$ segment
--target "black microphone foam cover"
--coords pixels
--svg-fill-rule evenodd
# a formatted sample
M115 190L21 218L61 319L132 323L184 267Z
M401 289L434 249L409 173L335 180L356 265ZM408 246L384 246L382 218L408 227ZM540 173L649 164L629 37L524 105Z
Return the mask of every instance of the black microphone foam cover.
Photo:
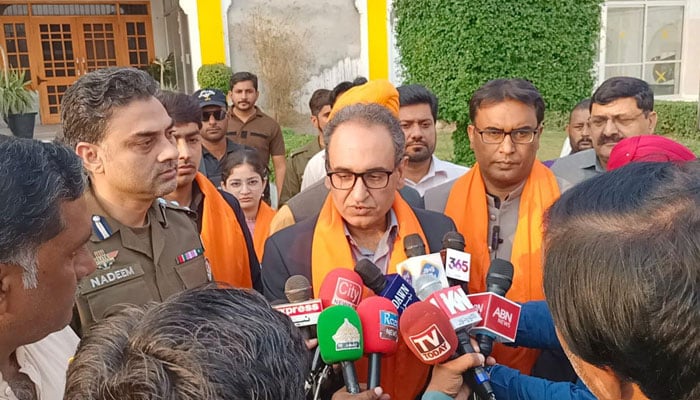
M372 262L368 259L359 259L354 269L356 273L360 276L364 284L377 295L381 293L386 286L386 279L379 268Z
M442 243L442 247L445 249L451 249L460 251L464 251L465 245L465 241L464 236L460 233L456 231L449 231L443 236Z
M292 275L285 283L285 295L290 303L294 303L306 301L311 299L313 295L311 285L308 279L302 275Z
M426 250L425 245L420 235L416 234L409 234L404 239L404 250L407 257L414 257L424 255L426 254Z
M486 279L487 292L495 293L501 296L505 296L511 286L514 273L514 267L511 262L501 259L496 258L491 262Z

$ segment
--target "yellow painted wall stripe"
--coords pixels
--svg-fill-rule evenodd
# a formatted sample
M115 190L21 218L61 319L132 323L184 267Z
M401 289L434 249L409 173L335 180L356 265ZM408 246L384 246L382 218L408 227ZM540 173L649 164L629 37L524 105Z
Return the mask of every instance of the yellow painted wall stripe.
M202 64L225 63L225 50L222 8L220 0L197 0L197 6L198 20L200 39L200 48Z
M369 79L388 79L388 48L387 25L387 0L367 0L367 14L369 73Z

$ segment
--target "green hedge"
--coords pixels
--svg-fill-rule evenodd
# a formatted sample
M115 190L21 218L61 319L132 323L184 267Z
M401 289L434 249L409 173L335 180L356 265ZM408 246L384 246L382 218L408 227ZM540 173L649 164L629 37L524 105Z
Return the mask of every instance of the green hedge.
M397 19L397 41L407 83L421 83L433 90L440 100L440 118L459 123L455 136L455 161L471 164L473 160L465 131L468 120L468 101L474 91L489 80L504 77L519 77L531 80L542 93L549 110L568 111L581 99L590 96L594 82L591 74L600 28L599 21L601 0L455 0L439 2L432 0L393 0Z
M225 93L228 93L230 89L230 81L232 74L231 68L224 64L220 63L218 64L205 64L200 67L197 72L197 82L201 88L215 88L220 90Z
M698 102L683 102L661 101L656 101L654 107L657 113L658 119L656 130L658 134L700 139L700 131L698 128Z

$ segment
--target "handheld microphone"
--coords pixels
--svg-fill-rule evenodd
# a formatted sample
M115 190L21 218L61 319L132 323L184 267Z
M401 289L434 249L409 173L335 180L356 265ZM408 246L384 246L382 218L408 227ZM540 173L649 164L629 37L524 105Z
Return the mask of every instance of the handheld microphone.
M410 234L405 237L403 242L404 244L404 252L408 258L427 254L426 253L426 248L424 243L422 239L419 234Z
M456 334L458 340L457 353L461 355L475 352L471 344L469 334L469 329L481 320L481 317L464 292L460 287L451 287L438 290L432 293L428 292L430 287L435 287L435 285L425 285L426 289L418 292L419 298L424 299L440 309L446 315ZM495 396L490 381L490 377L483 367L475 367L465 372L463 376L464 380L475 393L484 400L495 400Z
M312 295L312 289L309 281L305 276L299 275L294 275L287 279L285 286L285 294L289 303L274 304L273 308L289 316L293 323L302 330L305 339L314 338L316 335L314 327L317 323L318 317L323 308L321 300L317 299L311 299Z
M321 299L323 307L326 308L332 305L346 305L356 309L361 300L363 291L363 281L357 273L351 270L342 268L336 268L328 273L321 284L319 291L319 298Z
M434 365L447 361L455 353L457 346L457 337L447 317L437 308L426 302L417 302L408 307L400 319L399 328L404 341L413 354L425 364Z
M429 274L437 277L447 286L448 284L442 259L439 253L430 254L426 254L426 249L422 240L418 234L409 234L404 239L404 250L408 258L396 265L397 273L411 286L414 280L421 275Z
M397 349L398 343L399 315L392 302L383 297L376 296L372 296L364 299L357 308L357 312L359 316L363 329L364 351L368 356L369 362L367 388L370 389L380 386L381 364L381 359L382 355L391 355L395 353Z
M471 255L464 252L465 242L463 235L455 231L450 231L443 236L442 243L442 249L440 252L448 281L449 286L460 286L468 294L468 284L470 276Z
M360 259L357 263L355 270L361 278L365 285L376 294L390 300L396 308L400 316L409 305L419 301L413 287L397 274L390 274L385 277L374 263L367 259Z
M521 306L514 302L509 300L504 297L511 286L514 272L513 264L508 261L496 258L491 263L486 279L487 293L472 294L468 297L478 309L482 317L482 321L473 328L471 332L476 334L476 339L483 354L486 358L492 353L494 340L501 342L511 342L515 341L519 319Z
M361 358L363 354L363 347L362 326L358 314L352 307L344 305L335 305L324 310L319 317L318 326L318 338L320 353L324 362L329 365L339 363L342 368L343 376L348 393L355 394L359 393L360 389L354 364L353 362Z

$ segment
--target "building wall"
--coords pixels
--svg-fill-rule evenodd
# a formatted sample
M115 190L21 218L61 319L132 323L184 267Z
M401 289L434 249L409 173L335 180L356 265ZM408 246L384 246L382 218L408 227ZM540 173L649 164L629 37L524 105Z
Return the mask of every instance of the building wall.
M685 31L683 39L683 56L684 60L681 71L681 82L680 93L682 98L697 101L700 94L700 0L688 0L685 11L686 15L685 22Z
M308 99L314 90L324 87L330 89L342 80L352 79L358 75L367 75L366 69L361 65L361 18L353 0L233 0L227 14L228 22L228 44L231 56L231 66L234 71L246 70L255 73L258 68L253 55L253 50L246 40L245 25L253 11L261 11L276 19L278 18L289 24L292 30L305 39L311 62L307 72L307 82L300 94L297 107L299 112L308 113ZM261 100L264 105L265 82L260 82Z

